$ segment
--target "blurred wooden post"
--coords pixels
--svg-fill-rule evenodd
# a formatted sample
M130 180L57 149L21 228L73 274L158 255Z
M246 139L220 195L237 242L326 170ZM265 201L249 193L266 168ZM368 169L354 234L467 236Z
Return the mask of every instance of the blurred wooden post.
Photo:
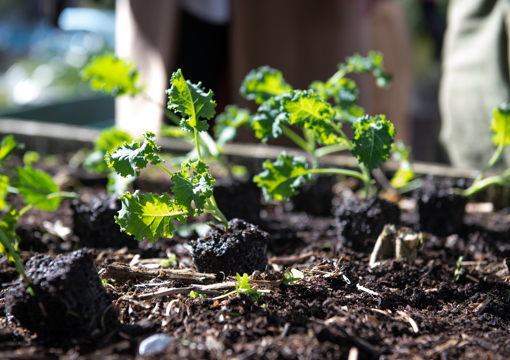
M133 98L124 95L116 100L115 108L116 114L116 126L131 133L135 136L140 136L146 131L159 132L163 117L163 106L166 106L166 98L165 89L169 88L170 75L168 71L175 58L176 38L178 27L178 0L116 0L116 55L135 62L136 66L141 71L141 79L146 86L145 92L150 101L141 97Z

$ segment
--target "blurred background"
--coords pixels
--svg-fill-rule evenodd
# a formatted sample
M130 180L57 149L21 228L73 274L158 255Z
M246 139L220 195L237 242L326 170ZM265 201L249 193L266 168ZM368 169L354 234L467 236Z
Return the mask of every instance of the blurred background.
M107 0L1 0L0 5L0 117L28 119L32 120L80 125L96 128L103 128L114 124L115 114L115 101L112 97L93 92L87 83L80 79L80 70L93 56L115 50L116 9L123 1ZM406 37L409 41L410 55L406 61L410 61L412 90L408 100L410 131L408 143L413 147L413 159L421 161L438 161L436 148L439 129L438 90L441 71L440 62L443 37L445 29L447 0L428 1L406 0L394 0L404 12ZM228 58L209 57L209 73L193 70L200 67L200 61L193 67L196 56L189 56L185 41L177 42L178 54L171 66L182 68L192 81L203 81L205 85L214 89L220 106L230 102L229 92L237 93L239 84L234 88L219 69L227 63ZM213 37L227 39L230 24L228 16L219 20L210 27L201 28L205 23L186 1L181 1L181 9L177 19L180 36L194 36L185 33L193 29L200 29L202 36L209 36L210 49L203 50L202 58L207 58L207 52L225 53L232 50L226 40L215 41ZM356 8L360 13L369 12L374 1L351 2L365 5ZM334 74L335 68L327 68L326 73ZM287 80L292 83L292 72ZM217 61L216 65L210 65L211 61ZM340 63L344 58L333 60ZM189 48L195 45L188 42Z

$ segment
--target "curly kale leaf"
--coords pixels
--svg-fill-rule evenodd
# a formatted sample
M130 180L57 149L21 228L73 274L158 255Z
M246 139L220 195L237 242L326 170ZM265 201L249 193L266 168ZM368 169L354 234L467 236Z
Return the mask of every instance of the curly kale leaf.
M494 110L493 116L494 116L491 122L491 129L494 133L493 140L494 145L504 147L510 144L510 103L504 103Z
M8 135L3 138L0 144L0 161L5 160L14 152L21 149L25 149L23 144L19 144L15 139L13 135Z
M194 84L184 78L180 69L173 73L171 80L172 87L165 91L169 97L168 108L180 113L183 117L181 124L183 130L188 131L207 131L209 125L206 120L211 119L215 114L216 101L212 101L213 93L210 89L207 93L201 86L201 82Z
M330 79L325 83L318 81L313 82L310 86L310 89L314 90L319 96L326 100L333 99L337 105L338 105L343 109L347 109L355 105L358 100L359 94L360 92L354 80L343 77L342 78L335 80Z
M105 160L105 153L112 151L118 146L123 143L132 141L130 134L115 127L112 127L102 130L99 137L94 140L94 151L89 154L85 159L82 165L89 171L97 173L102 173L107 172L108 166Z
M39 209L47 211L52 211L58 208L61 198L59 197L54 197L48 198L48 195L59 192L60 190L51 177L46 173L39 170L35 170L30 166L17 168L18 183L19 181L17 188L26 203L34 206Z
M190 215L194 216L202 213L206 204L207 199L213 195L213 185L215 181L213 177L208 172L208 167L202 160L190 160L183 164L182 167L183 171L176 172L172 177L172 181L176 184L172 187L172 191L174 194L174 201L183 209L187 210ZM191 205L193 201L195 208Z
M304 157L298 157L296 158L292 155L287 155L284 151L275 162L266 160L263 164L264 171L257 175L255 175L253 180L257 185L263 189L264 198L268 201L287 201L292 196L299 193L295 190L305 182L312 183L312 175L311 175Z
M240 92L242 96L249 100L253 100L259 105L270 99L271 97L279 95L287 91L292 90L292 88L284 79L281 72L268 66L262 66L257 69L250 71L244 79L240 89Z
M289 123L303 129L308 129L312 131L318 142L324 145L330 145L342 141L335 133L333 120L335 113L331 105L313 91L292 91L283 95L281 101L281 111L285 113Z
M149 163L155 165L156 165L164 161L159 155L155 153L155 150L160 150L160 146L154 144L155 134L148 132L144 133L145 140L142 146L139 141L134 141L130 144L124 143L120 145L114 150L106 154L105 159L107 162L109 167L114 169L119 174L124 177L139 175L141 169L145 168Z
M250 121L250 110L241 108L235 105L229 105L225 107L225 111L216 117L216 124L214 130L218 145L222 146L226 143L233 141L237 135L238 129L244 124L248 124Z
M356 74L372 72L372 73L376 79L377 86L382 88L387 87L391 84L392 76L384 71L383 61L383 57L382 53L374 51L370 51L368 56L364 57L358 54L356 54L346 59L346 64L342 64L339 66L341 71L345 73L356 73Z
M122 207L115 218L116 223L120 225L122 231L134 236L136 240L141 240L147 238L154 242L160 237L172 237L177 228L173 222L174 218L183 224L186 224L186 213L164 192L160 197L156 194L148 193L140 194L138 190L134 194L126 193L118 198L122 201Z
M86 65L81 74L83 80L90 80L90 85L93 90L100 91L117 96L126 94L132 96L139 94L143 91L143 86L138 86L137 83L139 80L139 72L133 69L133 63L116 58L112 53L100 56L96 56Z
M281 97L276 95L260 105L250 125L255 132L255 136L265 142L266 142L270 139L277 139L283 132L281 125L285 124L287 120L285 114L282 114L280 109L281 105L280 103Z
M370 170L377 168L380 164L388 159L390 155L391 146L395 135L395 130L393 124L383 115L379 115L372 117L365 115L356 122L353 126L354 135L352 139L354 146L350 152L357 158L358 162L363 164Z

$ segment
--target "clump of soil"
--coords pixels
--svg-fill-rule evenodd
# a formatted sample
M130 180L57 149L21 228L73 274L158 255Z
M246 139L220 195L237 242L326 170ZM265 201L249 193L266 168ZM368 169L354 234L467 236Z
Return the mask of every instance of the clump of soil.
M376 197L372 197L366 200L357 198L344 198L336 210L334 223L337 229L337 233L339 244L343 247L347 247L356 251L369 252L373 249L374 243L386 224L400 225L400 210L398 205Z
M317 216L330 216L331 214L332 200L334 196L332 189L337 182L337 178L333 175L327 176L317 176L313 184L306 184L299 188L299 193L290 199L293 206L293 210L299 212L303 211L309 214Z
M443 178L428 176L420 188L414 191L413 196L417 201L419 221L419 230L434 234L438 236L445 237L453 234L457 234L462 230L465 211L465 206L468 199L452 193L449 191L454 188L459 188L464 189L467 187L466 180L462 179Z
M215 228L210 232L208 236L190 242L192 249L191 257L200 272L230 275L241 274L246 273L250 274L256 270L264 271L268 263L266 254L268 233L261 230L256 226L248 223L246 221L235 218L228 222L228 234L221 228Z
M111 301L102 284L94 264L94 258L87 248L64 255L51 256L47 255L36 255L29 260L26 265L26 276L32 281L33 297L29 292L28 285L19 278L14 286L8 289L5 296L7 312L14 316L23 327L38 335L38 339L45 343L57 346L65 346L69 341L84 338L91 334L94 329L101 329L102 325L111 323L115 316L113 311L108 311Z
M261 190L251 179L250 175L245 177L235 177L221 178L216 181L214 185L214 196L218 206L226 217L228 219L237 218L241 218L251 223L260 223L260 211L262 210L261 197Z
M103 248L121 248L125 246L129 248L134 249L138 247L138 242L132 236L120 231L120 227L115 222L115 217L121 206L121 202L116 196L107 194L102 194L98 196L91 198L88 203L83 203L78 201L74 201L71 206L73 213L73 233L78 236L80 245L84 247Z

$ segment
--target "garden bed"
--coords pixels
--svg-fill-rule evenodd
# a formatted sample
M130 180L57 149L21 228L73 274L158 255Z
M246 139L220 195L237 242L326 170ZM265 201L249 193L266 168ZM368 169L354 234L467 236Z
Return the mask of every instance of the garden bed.
M372 235L357 252L346 246L339 235L338 222L334 215L321 216L291 210L288 206L262 203L256 226L267 233L269 266L251 279L251 285L267 292L255 301L246 294L234 294L222 299L215 299L217 290L232 289L235 277L212 276L197 274L189 251L190 240L199 237L194 230L152 243L147 240L123 246L91 248L89 255L72 255L79 258L90 258L103 278L109 306L98 308L102 314L87 334L53 337L50 321L38 330L40 323L34 325L32 332L23 327L11 313L9 293L20 284L13 266L3 257L0 266L2 289L0 297L0 359L118 359L155 358L274 359L278 358L439 359L449 358L504 359L510 355L510 287L507 282L510 272L504 260L510 253L510 221L507 209L483 213L471 204L457 233L446 236L427 234L415 261L389 259L374 267L369 266L370 254L377 235ZM72 253L90 233L66 233L74 228L72 200L65 200L57 212L49 213L32 210L19 221L22 256L25 261L37 253L52 255ZM158 355L139 355L140 343L153 334L170 335L172 340ZM416 201L410 198L402 198L400 204L402 225L419 230ZM349 182L335 186L333 203L338 206L357 184ZM285 284L281 282L285 268L296 268L304 273L304 279L294 284ZM86 202L104 192L102 185L77 189ZM141 178L135 185L147 190L165 188L168 184ZM192 290L210 294L205 298L188 296ZM228 194L233 199L243 201L245 190L240 194ZM87 183L87 178L67 184ZM171 273L171 269L181 269L178 275ZM212 221L204 213L201 220ZM59 168L49 169L55 175Z

